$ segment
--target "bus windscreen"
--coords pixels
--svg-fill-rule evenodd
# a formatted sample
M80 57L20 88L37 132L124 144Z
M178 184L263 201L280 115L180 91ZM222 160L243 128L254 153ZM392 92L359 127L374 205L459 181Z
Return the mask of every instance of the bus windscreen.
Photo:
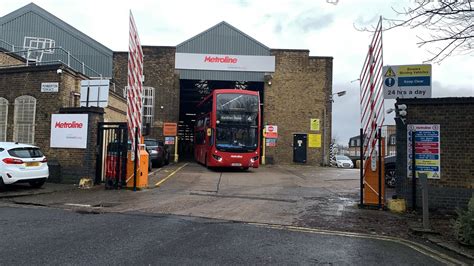
M216 148L221 151L243 152L256 151L258 144L258 117L259 103L258 96L237 94L218 94L216 104Z

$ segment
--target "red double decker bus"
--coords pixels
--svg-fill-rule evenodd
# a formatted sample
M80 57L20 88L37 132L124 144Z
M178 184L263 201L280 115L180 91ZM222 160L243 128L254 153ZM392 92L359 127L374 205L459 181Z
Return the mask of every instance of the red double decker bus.
M196 160L208 167L236 167L244 169L251 167L257 168L259 166L260 146L260 104L259 93L254 91L231 89L216 89L200 103L198 105L201 114L196 121L194 129L194 155Z

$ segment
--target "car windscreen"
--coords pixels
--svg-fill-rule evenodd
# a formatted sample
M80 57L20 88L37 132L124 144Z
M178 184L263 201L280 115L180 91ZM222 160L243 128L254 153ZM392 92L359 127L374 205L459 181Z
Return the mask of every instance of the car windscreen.
M39 148L31 147L23 147L21 148L15 148L8 150L8 153L12 156L20 158L39 158L44 156L40 149Z
M336 159L339 160L349 160L351 159L346 156L340 155L336 155Z

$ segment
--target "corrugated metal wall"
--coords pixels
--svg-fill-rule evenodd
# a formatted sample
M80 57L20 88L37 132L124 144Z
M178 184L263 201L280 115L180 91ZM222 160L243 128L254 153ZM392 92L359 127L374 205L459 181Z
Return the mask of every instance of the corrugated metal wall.
M90 69L86 69L86 75L93 76L98 76L99 73L106 77L112 77L112 62L113 52L109 49L86 36L60 20L35 5L30 4L10 14L0 18L0 39L16 46L23 47L25 37L35 37L48 38L54 40L56 47L61 47L65 50L55 50L54 54L44 54L42 61L47 61L60 60L67 65L68 61L67 51L79 60L75 60L71 57L69 61L72 68L81 72L83 68L80 61L84 62ZM23 9L25 9L25 12L17 12ZM3 48L11 50L8 46Z
M271 56L270 49L229 24L225 22L221 22L213 27L178 45L176 49L176 53L190 53L215 54L238 55L250 55ZM182 79L205 80L243 81L264 81L264 77L265 73L261 72L216 71L196 70L179 70L181 80Z

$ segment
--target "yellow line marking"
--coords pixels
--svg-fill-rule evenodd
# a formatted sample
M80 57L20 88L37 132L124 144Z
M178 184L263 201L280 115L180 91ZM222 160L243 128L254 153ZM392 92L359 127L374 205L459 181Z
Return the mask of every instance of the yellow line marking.
M374 239L395 242L409 247L416 251L445 264L467 265L466 264L447 255L440 253L433 249L421 244L407 240L399 238L387 236L381 236L358 233L328 230L312 228L293 226L272 224L256 223L247 223L259 226L281 230L285 230L309 233L313 233L327 235L334 235L350 237L363 238Z
M174 171L166 177L155 184L155 187L157 187L163 183L179 171L187 165L189 163L186 163Z

